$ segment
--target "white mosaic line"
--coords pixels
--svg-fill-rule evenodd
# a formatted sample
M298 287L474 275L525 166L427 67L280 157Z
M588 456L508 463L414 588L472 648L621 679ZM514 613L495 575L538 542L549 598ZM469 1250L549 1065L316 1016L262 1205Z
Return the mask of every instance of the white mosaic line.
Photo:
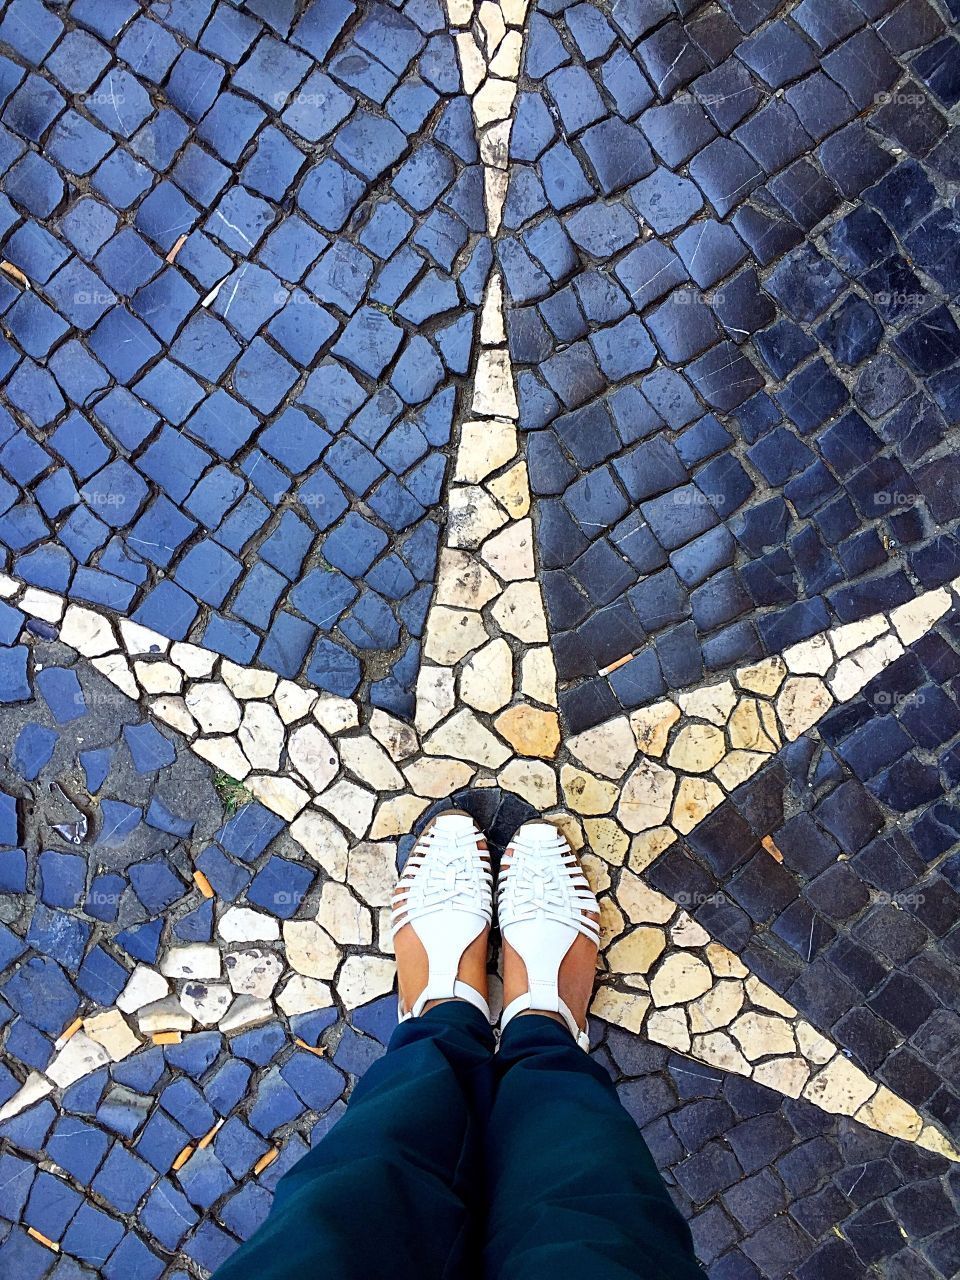
M114 1008L87 1013L66 1030L45 1073L34 1072L0 1111L0 1121L145 1043L214 1025L226 1033L340 1002L347 1011L391 991L394 980L386 915L395 874L396 843L431 803L464 786L502 786L559 820L578 849L601 900L605 975L592 1006L594 1014L700 1061L737 1073L958 1161L954 1145L901 1099L873 1081L670 900L643 883L642 871L778 751L851 696L930 628L952 604L948 589L931 591L887 614L833 629L719 681L620 716L562 743L556 708L556 677L536 570L526 463L518 444L516 399L504 325L502 279L493 271L485 298L470 415L461 428L448 500L449 521L427 628L414 728L376 709L361 726L362 706L276 677L0 576L0 597L60 627L59 638L146 710L181 733L195 753L238 780L264 805L290 823L290 834L326 875L316 918L283 922L251 908L225 907L218 916L217 943L170 947L157 968L138 964ZM480 138L490 233L498 231L506 192L508 142L527 0L448 0L450 19ZM198 871L198 890L213 895ZM344 955L346 945L371 949Z

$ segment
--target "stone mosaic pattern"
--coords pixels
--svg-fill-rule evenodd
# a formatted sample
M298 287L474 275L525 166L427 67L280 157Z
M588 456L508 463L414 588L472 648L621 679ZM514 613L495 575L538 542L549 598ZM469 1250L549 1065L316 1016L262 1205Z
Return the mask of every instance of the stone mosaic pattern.
M0 544L5 565L25 581L132 617L174 639L195 639L220 653L348 697L364 685L368 701L408 716L437 556L449 444L490 258L479 154L454 50L437 0L362 6L344 1L258 16L226 5L165 8L72 6L68 12L15 0L2 18L0 258L1 355Z
M947 124L960 96L957 43L939 10L926 3L691 5L543 2L531 17L511 145L511 177L497 250L510 301L508 324L539 524L540 555L565 716L575 732L740 663L771 655L838 622L857 621L956 576L960 503L953 480L960 335L950 309L960 287L950 193L957 176L956 146Z
M277 1178L338 1115L352 1078L380 1053L396 1014L385 906L411 830L446 803L470 808L500 848L533 808L562 821L603 901L603 975L594 1006L596 1040L688 1216L710 1277L951 1276L956 1269L957 1112L949 1080L956 1044L956 609L960 584L947 542L929 553L938 570L852 620L841 616L691 683L679 678L584 732L568 687L556 694L561 647L540 595L550 536L527 482L543 432L524 431L526 372L514 383L502 298L509 288L510 133L523 40L543 42L544 14L602 34L591 5L543 4L524 30L526 3L451 0L446 20L424 2L350 15L344 2L289 13L330 77L341 46L370 68L369 31L407 32L407 17L429 45L455 47L459 70L445 112L472 100L475 172L485 203L467 242L484 272L453 263L460 315L473 312L468 378L448 367L438 398L456 390L441 543L420 654L389 676L379 650L357 695L210 643L205 633L173 638L129 618L129 609L31 582L15 561L0 579L0 737L13 744L0 781L0 1013L5 1062L0 1092L0 1255L20 1275L204 1275L261 1221ZM192 8L115 17L117 23L162 20L183 43L227 49L229 32L285 22L258 5L214 12L209 33ZM449 314L404 324L407 340L434 343ZM949 91L949 58L934 29L929 77ZM812 831L832 858L822 867L791 854ZM67 25L104 22L80 1L66 15ZM364 245L352 218L331 247ZM933 1000L920 1025L907 1028L902 1010ZM803 955L802 930L811 920L818 954ZM495 237L501 257L492 272L486 235ZM338 130L323 155L344 159ZM92 1167L77 1164L76 1150L99 1152Z

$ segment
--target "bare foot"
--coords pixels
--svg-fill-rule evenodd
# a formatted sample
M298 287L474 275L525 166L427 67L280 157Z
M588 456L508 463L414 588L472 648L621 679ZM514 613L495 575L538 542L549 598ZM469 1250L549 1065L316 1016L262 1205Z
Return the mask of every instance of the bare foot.
M428 982L428 962L426 950L417 935L413 923L402 926L394 938L394 944L398 974L398 983L403 1009L410 1010ZM481 994L485 1001L488 997L487 968L488 948L490 931L489 926L465 949L456 976ZM481 841L478 846L485 864L489 870L490 864L486 841ZM424 1012L445 1000L438 999L426 1002Z
M583 934L578 934L561 963L558 982L559 993L581 1029L585 1028L596 976L598 951L597 944ZM525 964L513 947L503 938L503 1003L506 1008L513 999L527 991L529 986ZM539 1013L566 1025L560 1013L530 1008L524 1013ZM503 857L501 875L507 874L513 850L508 847ZM599 914L583 910L583 917L599 923Z

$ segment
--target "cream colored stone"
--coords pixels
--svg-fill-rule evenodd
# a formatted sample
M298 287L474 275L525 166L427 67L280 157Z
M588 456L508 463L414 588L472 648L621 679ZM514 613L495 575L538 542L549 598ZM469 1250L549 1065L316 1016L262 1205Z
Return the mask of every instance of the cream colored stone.
M484 170L484 185L485 203L487 211L487 232L492 238L498 233L502 219L502 213L506 198L508 187L508 175L506 170L501 170L488 166ZM515 416L508 413L507 416Z
M638 876L625 868L621 871L618 883L618 900L630 921L636 924L666 924L676 912L676 906L671 900L648 885Z
M179 694L183 681L182 672L171 663L163 661L146 662L141 660L132 664L137 682L145 692L152 695L161 694Z
M395 955L395 950L392 937L392 910L388 908L380 908L377 912L377 932L378 950L382 953L391 957Z
M689 773L703 773L712 768L723 756L726 750L726 744L722 730L713 725L695 722L683 727L677 735L667 757L668 764Z
M646 1034L650 1041L660 1044L682 1053L688 1052L692 1044L687 1019L682 1006L668 1009L653 1009L647 1018Z
M339 770L339 760L336 748L322 730L316 725L307 724L294 729L288 740L287 749L289 761L315 792L319 793L327 788Z
M515 421L519 416L509 356L506 348L482 348L478 355L474 386L472 412L481 416L506 418ZM488 81L484 89L502 82Z
M479 486L451 486L448 496L447 546L454 548L476 549L491 535L507 523L508 517L487 490Z
M560 783L566 803L576 813L586 815L602 815L610 812L619 795L619 788L615 785L568 764L563 764L560 774Z
M198 726L188 711L182 698L171 696L159 696L150 706L151 713L178 731L190 737L197 732Z
M865 645L888 630L889 626L887 620L881 613L855 622L836 627L826 634L837 658L841 658Z
M443 666L452 666L488 641L488 632L479 612L450 608L436 604L430 611L428 618L424 655L427 660Z
M216 933L224 942L247 942L276 941L280 935L280 924L276 918L264 912L245 907L230 907L224 913L217 926Z
M315 804L333 816L336 820L356 837L361 838L367 834L377 799L376 795L365 788L359 786L347 779L342 779L329 787L315 799Z
M800 1096L809 1077L809 1067L801 1057L782 1057L769 1059L755 1065L753 1072L753 1080L758 1084L773 1089L786 1096L796 1098Z
M727 791L732 791L750 777L764 764L769 760L769 754L759 752L735 750L728 753L713 770L713 775Z
M103 1047L112 1061L120 1061L139 1048L141 1042L131 1029L119 1010L115 1008L84 1018L83 1028L87 1035Z
M116 1000L117 1007L124 1013L132 1013L149 1004L161 999L167 995L170 989L169 983L154 969L144 964L137 964L132 972L123 990Z
M445 668L423 665L420 670L417 683L415 721L418 732L426 733L442 720L452 711L455 704L455 679L453 671Z
M75 605L68 605L59 632L60 641L88 658L98 656L117 650L117 641L108 619L88 609Z
M609 890L612 885L609 866L598 858L593 853L586 851L581 851L580 856L581 867L593 892L598 897Z
M824 632L809 639L787 648L782 655L788 669L791 673L799 675L824 675L833 664L834 659L832 650Z
M420 757L403 766L402 771L408 784L415 794L432 798L442 798L467 785L475 774L475 767L454 759Z
M343 764L362 782L379 792L399 791L404 785L403 777L383 747L368 736L338 739L338 747Z
M731 682L726 681L678 695L677 700L682 710L687 716L708 721L712 725L722 727L726 722L737 700L737 695Z
M455 40L460 63L463 88L468 95L475 93L486 77L486 62L470 31L462 31L455 34Z
M479 23L484 33L484 40L488 58L497 49L505 34L506 29L501 9L496 0L482 0L478 12Z
M917 1146L943 1156L954 1162L960 1161L960 1153L952 1143L932 1125L928 1124L924 1126L916 1141Z
M716 1031L701 1035L694 1035L691 1047L691 1056L719 1069L747 1076L751 1075L751 1067L727 1034L721 1031Z
M669 931L671 941L674 945L684 947L702 947L710 940L707 931L700 925L685 911L681 911L677 919L671 926Z
M494 720L494 728L520 755L546 759L550 759L555 756L560 743L560 725L557 713L521 703L504 711Z
M506 790L519 795L539 811L552 807L558 803L557 783L555 771L546 764L533 759L517 759L512 761L501 770L497 778L498 784Z
M482 127L490 122L507 119L510 115L516 92L516 84L512 81L489 77L473 96L473 107L477 126ZM474 412L497 414L504 414L502 407L491 407L491 397L485 397L481 406L475 396L474 405Z
M268 670L244 667L238 665L223 657L221 662L220 673L224 681L234 696L241 700L252 699L263 700L272 696L277 687L278 679L276 674Z
M449 756L470 761L497 770L511 757L510 749L490 732L477 718L471 710L463 708L432 732L424 743L424 750L427 754Z
M252 767L259 770L279 770L285 736L285 727L276 710L266 702L247 701L244 706L242 721L237 735L240 746Z
M192 1013L185 1008L178 997L172 995L142 1008L137 1015L138 1027L141 1034L147 1036L176 1031L190 1031L193 1027L194 1021Z
M440 605L477 611L481 609L499 593L499 587L495 579L474 554L453 548L442 548L440 555L435 602Z
M171 947L163 957L160 964L160 972L165 977L188 979L211 980L221 977L221 955L220 948L214 944L190 943Z
M413 728L379 708L375 708L372 712L369 723L370 731L374 737L386 751L392 761L401 763L419 751L419 740Z
M797 1010L774 991L759 980L756 976L751 974L746 981L746 990L753 1003L769 1011L786 1018L796 1018Z
M481 313L480 341L483 346L503 346L506 341L506 333L503 315L503 287L502 278L498 270L494 269L490 275ZM506 148L509 135L509 122L502 125L493 126L486 131L481 141L481 148L503 148L503 163L497 167L506 167ZM482 153L483 163L494 163L494 156L487 157Z
M36 1071L30 1071L23 1085L9 1100L0 1107L0 1123L11 1118L39 1101L53 1092L53 1085Z
M226 686L218 681L195 682L188 688L185 698L186 706L204 733L233 733L239 728L241 721L241 708Z
M382 802L377 809L368 833L370 839L379 840L406 834L430 803L426 798L405 794Z
M639 751L647 756L658 758L662 756L667 744L670 729L680 717L681 713L675 704L668 700L664 700L650 706L631 712L630 722Z
M606 954L607 963L611 971L618 974L639 974L646 975L662 954L666 946L666 938L663 929L642 925L633 929L611 947Z
M189 678L196 679L208 676L213 670L218 659L218 654L195 645L183 642L173 642L170 651L170 658Z
M850 1061L838 1053L832 1060L810 1079L803 1092L803 1096L831 1114L854 1115L859 1109L877 1090L878 1086Z
M637 755L636 740L627 716L622 716L578 734L567 740L566 745L573 756L590 771L615 780L621 778Z
M649 996L632 993L625 993L608 986L600 986L593 999L590 1011L593 1016L637 1034L642 1030L644 1017L651 1004Z
M533 579L535 574L532 521L528 518L514 521L506 528L486 540L480 550L480 557L500 579L506 582Z
M676 951L666 957L650 983L651 994L655 1003L660 1007L686 1003L704 994L713 983L713 977L707 965L696 956L688 952Z
M816 1065L822 1065L834 1057L837 1052L835 1045L807 1022L800 1020L795 1024L795 1031L800 1051L810 1061Z
M890 619L902 644L907 647L923 636L937 620L949 610L951 602L950 594L944 587L924 593L914 599L891 610Z
M488 126L481 134L479 139L481 160L484 165L506 170L508 162L509 137L511 130L511 122L507 120ZM506 338L505 328L502 323L497 327L490 314L495 308L485 306L481 319L481 342L485 345L502 345ZM488 324L484 325L484 318L489 318Z
M352 700L321 692L313 707L313 718L327 734L333 736L345 730L357 727L359 723L359 714L357 704Z
M789 741L795 740L815 724L834 704L833 698L824 682L815 676L791 676L784 684L776 701L777 711L784 736Z
M513 520L517 521L527 516L530 510L531 501L527 468L525 461L521 461L500 476L488 481L487 486L489 490Z
M549 821L563 834L574 851L579 851L584 847L585 841L582 828L578 818L566 809L552 811L541 815Z
M250 771L250 766L236 740L231 737L223 737L199 738L192 743L192 751L215 766L218 771L237 781L245 781Z
M397 847L394 841L360 843L350 850L349 860L348 883L357 894L371 907L388 907L391 903L397 879Z
M334 941L316 920L288 920L283 923L283 934L287 962L297 973L310 978L330 980L334 977L341 958L339 949Z
M676 775L672 770L663 767L648 759L643 759L628 777L623 787L617 811L617 815L624 828L631 833L637 833L662 824L670 812Z
M24 612L32 616L51 622L58 622L64 612L64 601L62 597L51 592L27 586L18 602L18 607Z
M520 32L514 30L507 33L490 65L491 74L514 80L518 75L522 45L522 36Z
M556 670L551 651L547 646L528 649L523 656L521 666L521 692L525 696L551 707L557 707L557 683Z
M323 885L316 918L321 927L337 942L346 945L369 945L372 941L372 917L369 909L358 901L345 885L330 881Z
M675 828L682 834L686 834L694 829L703 818L720 804L724 798L723 791L711 780L706 778L685 776L680 779L677 789L671 820Z
M292 779L269 774L265 775L251 774L245 780L246 788L268 808L289 822L296 818L309 802L311 796Z
M778 743L768 735L761 721L759 704L755 698L741 698L730 717L727 730L732 748L750 751L771 753L777 749Z
M168 638L151 629L127 619L121 618L118 623L124 647L129 655L133 656L141 654L164 654L169 650L171 642Z
M467 421L462 426L454 479L461 482L478 483L515 457L517 452L517 432L514 423L483 421Z
M141 694L139 688L126 659L119 652L90 659L91 665L102 674L131 699L137 700Z
M894 1094L882 1084L870 1100L862 1105L856 1114L856 1119L872 1128L903 1140L914 1141L920 1134L923 1128L923 1122L916 1110Z
M626 924L624 917L615 900L609 893L605 893L598 897L599 911L599 925L600 929L599 944L602 953L623 933Z
M361 1006L391 991L394 985L395 963L391 960L368 954L348 956L344 962L337 983L337 990L344 1008L348 1010Z
M223 984L208 984L200 982L187 982L181 991L179 997L180 1004L185 1012L201 1026L211 1026L217 1023L227 1012L233 998L230 988ZM142 1015L140 1021L141 1028L145 1030Z
M751 1061L770 1056L793 1055L797 1047L792 1027L785 1019L773 1015L760 1013L751 1010L741 1015L730 1028L744 1055Z
M630 842L629 838L616 821L604 817L585 817L584 826L586 840L593 852L606 863L615 866L623 865Z
M656 827L634 837L631 842L628 865L635 872L642 872L667 848L677 840L676 833L669 827Z
M892 632L882 636L871 645L840 661L829 683L834 695L838 701L845 701L854 696L865 684L904 652L902 644Z
M227 1011L218 1023L218 1030L228 1034L244 1030L272 1019L276 1016L273 1004L270 1000L260 999L246 995L240 995L235 998Z
M75 1033L45 1069L46 1076L58 1087L65 1088L109 1063L112 1059L103 1045L80 1030Z
M280 680L274 695L274 700L279 714L285 725L291 724L307 715L317 699L317 695L314 691L304 690L291 681L287 680Z
M492 713L505 706L511 699L513 692L513 657L507 641L500 637L490 641L470 657L460 674L460 694L463 701L478 710Z
M333 1001L329 986L320 980L295 973L286 983L282 990L276 998L276 1003L281 1012L291 1017L332 1006Z
M728 1026L739 1013L744 1004L744 988L742 982L735 980L722 980L716 982L704 995L689 1004L687 1011L689 1015L691 1031L698 1034L708 1033Z
M736 956L720 943L712 942L707 944L705 948L707 959L713 972L719 977L747 978L749 971Z
M770 698L776 693L786 676L788 667L781 656L774 656L740 668L736 672L736 681L743 688L751 692Z
M543 643L549 638L539 585L535 582L513 582L507 586L491 608L492 615L503 631L526 643Z

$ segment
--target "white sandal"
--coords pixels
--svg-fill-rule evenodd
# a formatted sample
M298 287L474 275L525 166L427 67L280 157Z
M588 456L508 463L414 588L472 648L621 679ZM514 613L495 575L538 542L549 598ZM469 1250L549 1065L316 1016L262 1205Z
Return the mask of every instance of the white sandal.
M589 1050L589 1032L580 1027L567 1005L560 998L558 986L560 965L579 933L599 944L599 924L583 912L599 913L599 906L575 854L562 832L546 821L530 821L519 827L508 848L498 882L498 916L502 935L524 962L530 989L513 1000L503 1011L501 1025L504 1029L516 1014L528 1009L559 1013L580 1047Z
M480 847L485 838L468 813L460 810L445 810L429 822L415 844L401 874L393 900L392 936L409 923L428 955L428 982L410 1009L405 1012L399 999L399 1020L404 1021L419 1015L428 1001L456 997L471 1003L490 1020L489 1004L477 990L456 978L463 954L473 941L490 925L492 917L492 878L488 852Z

